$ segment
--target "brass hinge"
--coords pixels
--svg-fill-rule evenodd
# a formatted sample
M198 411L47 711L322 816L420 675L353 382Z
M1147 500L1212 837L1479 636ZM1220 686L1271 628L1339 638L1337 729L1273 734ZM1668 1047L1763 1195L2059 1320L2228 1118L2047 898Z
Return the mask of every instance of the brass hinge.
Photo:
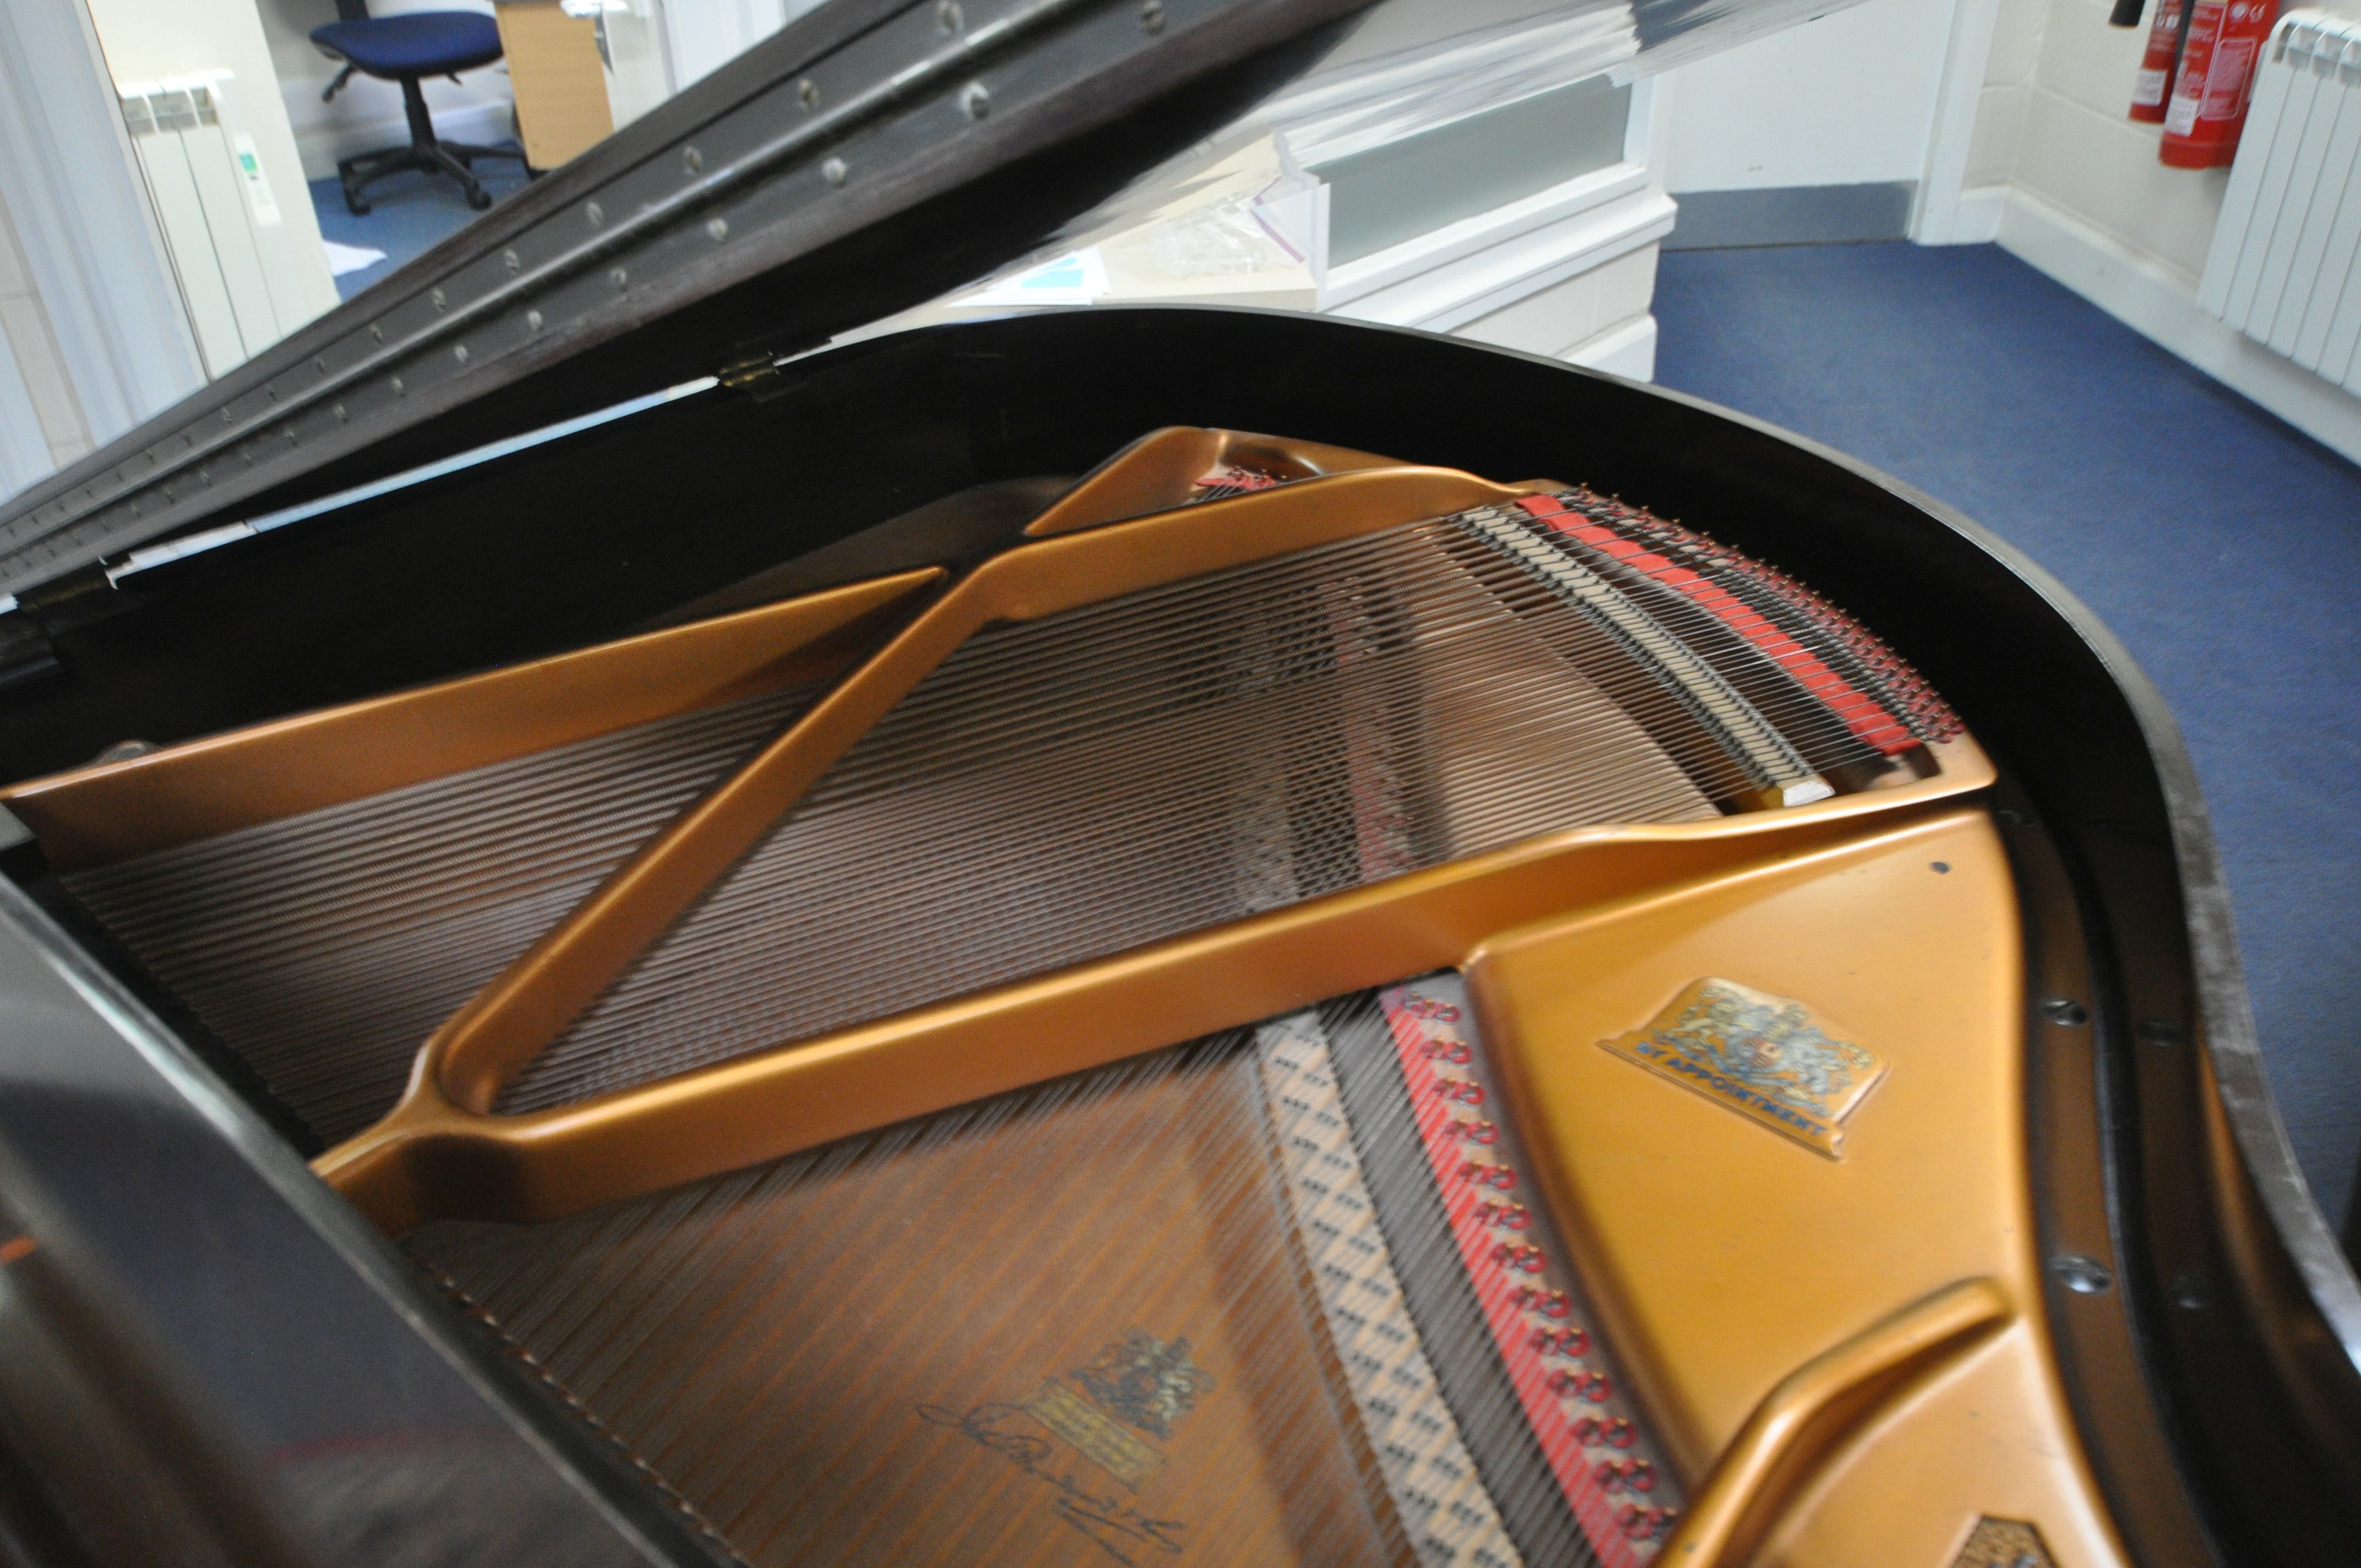
M778 361L769 351L761 351L726 364L718 373L718 379L727 388L747 393L756 400L766 400L782 390Z

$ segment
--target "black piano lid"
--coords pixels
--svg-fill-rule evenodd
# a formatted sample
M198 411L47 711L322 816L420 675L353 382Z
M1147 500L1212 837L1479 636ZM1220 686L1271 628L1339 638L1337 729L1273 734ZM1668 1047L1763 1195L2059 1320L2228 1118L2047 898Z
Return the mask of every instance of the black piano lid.
M157 540L270 512L671 386L803 350L976 280L1309 71L1371 55L1400 59L1431 41L1594 17L1613 41L1598 61L1624 81L1834 6L1804 0L831 0L356 298L84 460L0 506L0 594L21 594Z

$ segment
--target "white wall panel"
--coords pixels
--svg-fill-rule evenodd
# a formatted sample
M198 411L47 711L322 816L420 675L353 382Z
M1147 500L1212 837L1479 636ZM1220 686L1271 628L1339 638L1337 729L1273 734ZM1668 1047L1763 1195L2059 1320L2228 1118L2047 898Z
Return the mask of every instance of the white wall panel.
M1659 78L1666 106L1656 122L1666 186L1674 192L1919 180L1927 148L1954 10L1953 0L1866 0L1847 9L1758 38Z
M279 93L273 53L254 0L89 0L91 15L112 82L150 81L225 71L240 84L241 128L251 136L299 261L308 261L299 279L311 318L333 308L339 301L320 242L315 214L304 191L305 174L292 129ZM375 0L389 13L416 0Z
M203 384L203 372L132 159L128 140L86 13L77 0L7 0L0 5L0 190L71 389L93 437L103 444Z

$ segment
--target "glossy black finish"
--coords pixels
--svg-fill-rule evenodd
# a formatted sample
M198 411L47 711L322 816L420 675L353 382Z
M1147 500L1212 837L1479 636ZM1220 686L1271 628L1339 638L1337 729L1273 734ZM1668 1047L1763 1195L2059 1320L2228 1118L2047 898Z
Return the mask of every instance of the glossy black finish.
M1360 0L831 0L409 265L82 462L0 504L0 588L36 588L164 534L262 511L747 360L802 348L956 288L1037 243L1146 170L1234 120L1321 56L1334 23L1369 6ZM964 93L987 87L988 112L970 112Z
M1309 71L1332 65L1344 74L1445 42L1531 38L1544 57L1566 43L1549 30L1570 20L1591 39L1589 69L1628 81L1834 6L1811 0L829 0L399 271L57 477L0 504L0 591L43 587L159 537L258 514L668 384L741 367L820 343L967 283L1044 242L1074 218L1224 130ZM1334 109L1338 76L1321 84Z
M14 885L0 880L0 1529L32 1563L258 1565L505 1564L601 1568L701 1560L686 1530L618 1476L578 1431L528 1416L500 1369L421 1286L415 1274L104 973L73 949Z
M2117 1279L2101 1317L2081 1292L2052 1299L2100 1472L2133 1541L2169 1540L2197 1510L2230 1561L2323 1563L2361 1537L2361 1292L2302 1189L2262 1080L2215 853L2189 762L2160 701L2110 635L2042 571L1952 511L1840 455L1694 400L1468 344L1302 316L1175 309L1090 311L946 328L870 341L789 364L764 402L720 391L134 579L137 589L38 610L64 674L0 698L0 750L21 772L76 760L128 733L161 740L611 636L878 522L973 486L1083 470L1154 425L1192 422L1269 431L1506 477L1584 481L1705 530L1796 575L1862 618L1933 679L2003 765L2054 867L2035 904L2075 956L2065 971L2093 1019L2057 1091L2084 1130L2073 1148L2053 1146L2045 1236L2106 1253ZM2117 1394L2151 1410L2123 1431Z
M2093 915L2093 888L2073 877L2030 800L2011 778L2003 777L1993 814L2013 867L2026 946L2025 1032L2028 1147L2037 1241L2053 1341L2090 1459L2135 1560L2147 1568L2206 1568L2222 1561L2209 1498L2191 1488L2173 1435L2190 1423L2169 1387L2146 1370L2158 1357L2154 1295L2137 1286L2153 1272L2141 1229L2124 1221L2137 1210L2136 1179L2111 1154L2129 1135L2135 1111L2127 1022L2113 1014L2104 970L2111 943Z

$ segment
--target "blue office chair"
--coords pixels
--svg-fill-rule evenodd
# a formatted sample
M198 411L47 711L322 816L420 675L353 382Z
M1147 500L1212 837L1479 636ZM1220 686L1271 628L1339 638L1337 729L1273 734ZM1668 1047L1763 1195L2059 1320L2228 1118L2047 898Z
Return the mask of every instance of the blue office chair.
M466 11L415 12L379 18L368 16L366 0L337 0L339 21L313 29L310 39L324 53L346 63L322 96L325 103L357 72L401 84L412 139L409 145L340 159L338 169L346 206L357 216L370 212L366 187L384 176L403 170L446 172L458 181L469 207L483 211L493 199L471 172L472 160L486 157L523 159L523 152L438 140L419 85L423 76L449 76L498 60L503 51L496 23L489 16Z

